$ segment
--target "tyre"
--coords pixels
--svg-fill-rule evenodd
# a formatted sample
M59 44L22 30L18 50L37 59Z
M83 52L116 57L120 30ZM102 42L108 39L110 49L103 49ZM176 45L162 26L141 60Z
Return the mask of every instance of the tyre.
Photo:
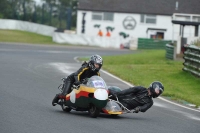
M90 116L93 118L95 118L99 115L100 111L100 109L93 105L91 105L88 111Z
M118 117L118 114L113 114L110 116L114 118Z
M67 106L63 105L61 106L63 111L66 112L70 112L71 110L72 109Z
M66 101L62 100L61 99L60 105L63 111L66 112L70 112L71 110L71 108L67 106L65 106L64 102Z

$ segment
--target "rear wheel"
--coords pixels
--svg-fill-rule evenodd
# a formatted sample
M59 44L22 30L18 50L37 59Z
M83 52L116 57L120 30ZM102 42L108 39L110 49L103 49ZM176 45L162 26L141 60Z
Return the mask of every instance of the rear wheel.
M88 111L90 116L94 118L95 118L99 115L100 111L100 109L93 105L91 105Z

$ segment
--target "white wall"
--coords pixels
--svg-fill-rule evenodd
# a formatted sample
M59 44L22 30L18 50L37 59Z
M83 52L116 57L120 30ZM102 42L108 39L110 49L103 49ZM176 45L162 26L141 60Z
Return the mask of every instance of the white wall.
M28 22L24 21L15 20L5 19L0 19L0 29L6 29L15 30L19 30L31 32L39 34L48 36L52 36L54 32L56 29L55 27L47 26L48 25L43 25L35 23Z
M85 45L102 47L107 48L120 48L119 43L120 45L120 42L118 38L114 38L110 37L112 38L104 37L95 37L84 35L70 34L64 33L54 32L53 37L53 41L59 43L67 43L75 45Z

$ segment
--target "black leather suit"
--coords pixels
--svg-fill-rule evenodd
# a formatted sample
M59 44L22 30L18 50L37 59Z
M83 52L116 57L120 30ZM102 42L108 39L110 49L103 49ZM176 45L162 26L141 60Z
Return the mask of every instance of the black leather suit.
M64 94L65 95L70 93L71 92L71 88L73 84L74 83L78 81L80 81L80 82L84 79L89 78L95 75L100 76L100 73L97 71L92 71L89 66L88 63L86 63L82 64L82 67L77 71L71 74L66 78L64 82L65 84L64 83L64 88L62 94Z
M151 96L148 96L148 92L147 89L141 86L135 86L137 87L132 87L128 89L118 92L116 94L118 97L120 102L124 105L129 109L133 109L137 107L139 107L141 112L145 112L147 110L153 105L153 101Z

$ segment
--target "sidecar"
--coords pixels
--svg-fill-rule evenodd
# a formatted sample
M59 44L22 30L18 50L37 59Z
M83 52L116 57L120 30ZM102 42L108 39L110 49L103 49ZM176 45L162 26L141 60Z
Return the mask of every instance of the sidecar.
M107 104L102 110L103 113L108 114L114 116L116 116L122 114L130 113L134 113L135 112L134 108L133 110L129 110L128 108L124 106L122 102L123 102L123 99L120 100L116 95L116 98L113 94L117 92L122 91L119 87L115 86L109 86L108 88L109 94L109 98Z
M107 105L108 99L108 89L106 84L102 78L98 76L92 76L88 81L86 85L85 84L81 84L79 88L72 88L72 92L67 95L66 96L66 97L62 102L61 106L63 110L63 111L70 112L72 109L78 111L88 111L91 117L97 117L99 114L102 108L103 108Z
M121 89L119 87L115 86L109 86L108 88L109 94L109 98L107 104L102 110L103 113L111 115L116 116L120 114L123 114L124 112L122 107L120 103L116 101L115 97L112 96L112 94L116 92L121 91Z

